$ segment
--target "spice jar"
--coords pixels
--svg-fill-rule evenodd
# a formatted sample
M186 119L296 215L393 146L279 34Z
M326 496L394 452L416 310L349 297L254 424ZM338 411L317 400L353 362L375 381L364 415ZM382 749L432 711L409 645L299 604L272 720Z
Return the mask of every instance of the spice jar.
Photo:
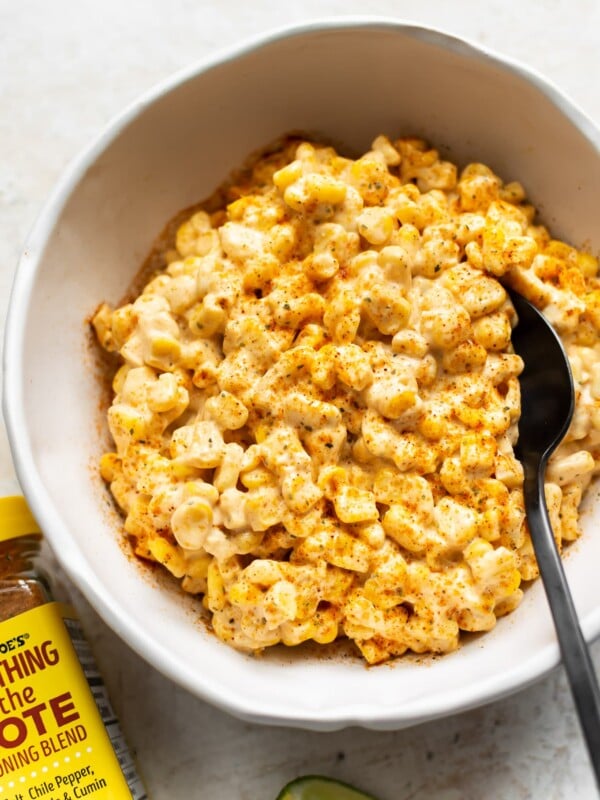
M77 800L88 796L98 800L146 800L146 794L109 701L106 691L74 611L70 606L53 601L45 581L35 569L35 559L39 553L42 535L22 496L0 497L0 798L11 800Z

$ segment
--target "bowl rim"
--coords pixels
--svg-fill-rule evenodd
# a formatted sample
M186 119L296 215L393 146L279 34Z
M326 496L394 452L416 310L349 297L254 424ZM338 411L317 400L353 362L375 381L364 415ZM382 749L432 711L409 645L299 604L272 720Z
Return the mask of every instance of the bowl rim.
M282 26L242 40L195 61L162 80L143 93L109 121L102 130L66 167L44 205L27 238L14 276L5 326L3 356L3 412L16 473L35 517L41 521L51 546L65 572L112 630L136 652L163 674L197 696L236 716L253 722L328 730L354 725L377 728L397 728L462 711L501 698L535 682L553 669L560 662L557 641L552 641L525 662L494 676L454 690L441 703L438 695L432 702L425 696L399 707L376 707L358 703L339 707L337 711L277 706L267 708L241 691L233 691L172 659L168 651L135 624L127 611L111 598L71 538L37 471L24 414L22 374L25 315L46 244L70 196L91 165L130 122L161 97L199 75L276 42L313 33L366 29L393 31L469 58L489 63L531 85L550 101L592 145L600 156L600 132L591 119L554 84L534 69L474 42L442 30L395 17L350 15L342 17L315 18L298 24ZM600 606L580 620L585 637L589 642L600 633Z

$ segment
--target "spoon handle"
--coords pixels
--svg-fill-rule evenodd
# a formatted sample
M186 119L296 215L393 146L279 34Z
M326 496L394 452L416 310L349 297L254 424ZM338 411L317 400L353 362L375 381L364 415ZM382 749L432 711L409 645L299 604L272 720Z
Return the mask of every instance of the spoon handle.
M544 463L536 470L525 469L524 495L528 520L535 552L547 597L555 625L563 662L595 774L597 786L600 790L600 691L589 649L581 631L576 611L550 524L544 496Z

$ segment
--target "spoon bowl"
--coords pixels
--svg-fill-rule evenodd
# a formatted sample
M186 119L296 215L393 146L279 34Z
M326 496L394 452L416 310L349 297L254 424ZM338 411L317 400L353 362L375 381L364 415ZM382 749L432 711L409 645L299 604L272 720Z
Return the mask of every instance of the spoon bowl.
M520 378L521 392L521 416L519 422L519 436L516 453L524 468L524 496L526 513L536 557L555 626L562 657L599 789L600 785L600 691L587 644L583 636L550 523L545 501L544 478L547 461L567 432L573 415L575 392L568 357L558 336L548 321L531 303L515 292L508 291L520 321L512 333L513 348L524 360L524 369Z
M510 296L518 316L518 324L512 333L513 348L524 359L524 369L520 377L522 403L517 450L522 463L528 462L532 471L543 466L567 433L574 412L575 392L569 361L561 341L553 328L538 309L519 294L511 291Z

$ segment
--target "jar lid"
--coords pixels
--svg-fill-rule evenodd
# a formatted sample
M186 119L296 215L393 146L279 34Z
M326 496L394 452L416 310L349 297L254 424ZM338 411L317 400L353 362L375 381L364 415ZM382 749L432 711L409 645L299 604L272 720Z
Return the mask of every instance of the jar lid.
M42 533L30 510L23 496L18 495L13 496L0 497L0 541L4 541L29 534Z

